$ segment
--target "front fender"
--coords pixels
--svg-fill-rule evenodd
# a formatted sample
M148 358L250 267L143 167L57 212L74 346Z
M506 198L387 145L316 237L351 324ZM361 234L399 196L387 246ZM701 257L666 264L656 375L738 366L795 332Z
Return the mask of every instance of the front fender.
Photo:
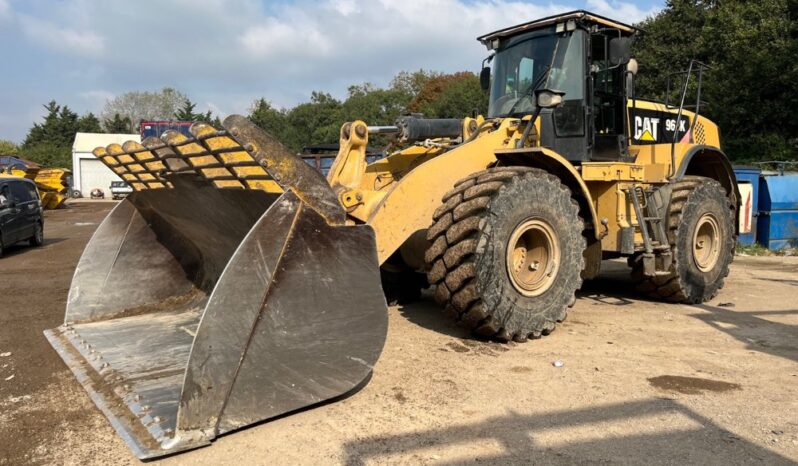
M592 197L588 188L579 173L569 161L551 149L540 147L530 147L526 148L498 150L494 152L499 161L508 165L522 165L542 169L556 176L575 193L582 196L577 200L580 204L580 210L583 216L588 216L593 228L596 239L600 239L601 231L599 227L599 220Z

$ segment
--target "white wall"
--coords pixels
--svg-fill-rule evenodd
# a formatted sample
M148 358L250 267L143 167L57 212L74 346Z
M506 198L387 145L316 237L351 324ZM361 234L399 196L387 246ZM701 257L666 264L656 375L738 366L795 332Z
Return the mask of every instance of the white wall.
M89 197L92 190L98 188L104 192L106 197L110 197L110 182L122 180L114 172L95 157L92 152L97 147L105 147L110 144L122 144L126 141L131 140L139 142L139 135L133 134L109 134L87 133L77 133L73 145L72 155L73 169L73 189L78 189L83 197Z
M89 158L79 158L79 166L80 179L75 181L75 187L80 190L84 197L89 197L92 190L98 188L102 190L106 196L110 196L110 185L112 181L120 181L121 179L99 160L92 156Z

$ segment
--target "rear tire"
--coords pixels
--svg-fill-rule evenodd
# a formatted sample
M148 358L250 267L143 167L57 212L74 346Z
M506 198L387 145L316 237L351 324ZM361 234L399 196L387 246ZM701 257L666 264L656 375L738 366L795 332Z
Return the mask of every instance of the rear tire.
M522 341L550 333L558 322L564 320L567 308L575 303L575 292L582 283L580 274L584 266L583 252L586 246L578 205L568 188L555 177L539 169L523 167L497 167L476 173L460 181L443 197L443 203L433 215L434 224L429 228L427 239L432 243L424 256L429 267L428 282L436 285L435 300L444 307L444 312L478 335L505 341Z
M37 222L35 227L35 231L33 236L29 240L30 245L34 247L38 247L42 245L44 241L43 232L43 227L41 223Z
M669 207L668 236L672 250L673 260L668 276L644 277L642 261L632 260L632 276L638 282L637 286L639 291L653 298L676 302L698 304L712 299L723 286L733 258L734 246L736 241L734 225L734 208L731 204L725 190L717 181L705 177L689 176L674 185Z

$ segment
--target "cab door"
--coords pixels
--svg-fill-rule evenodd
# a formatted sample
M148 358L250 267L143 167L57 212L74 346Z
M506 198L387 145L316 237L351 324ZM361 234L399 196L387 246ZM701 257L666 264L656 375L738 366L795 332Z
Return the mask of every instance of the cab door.
M15 218L12 221L16 231L16 241L22 241L31 238L35 231L35 226L39 216L39 208L35 192L35 188L29 183L22 181L13 181L9 183L11 195L14 202L12 213Z
M610 36L602 32L591 36L591 90L593 121L592 127L593 133L592 160L620 160L626 152L627 139L626 134L626 98L624 86L624 70L622 66L611 64L609 53Z
M0 232L2 235L3 245L8 246L17 242L20 240L20 228L22 224L20 214L21 210L17 204L15 197L11 191L12 185L17 183L11 181L0 183L0 193L6 198L4 206L0 206Z

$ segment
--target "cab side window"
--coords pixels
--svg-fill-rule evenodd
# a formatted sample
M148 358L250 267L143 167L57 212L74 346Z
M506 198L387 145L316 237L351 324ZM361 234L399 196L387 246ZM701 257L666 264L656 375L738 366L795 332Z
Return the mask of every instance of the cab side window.
M29 188L26 183L20 182L11 182L10 185L10 190L11 196L15 202L20 203L28 202L34 199Z
M26 187L31 200L38 200L39 198L38 193L35 186L32 185L28 183L26 183Z

